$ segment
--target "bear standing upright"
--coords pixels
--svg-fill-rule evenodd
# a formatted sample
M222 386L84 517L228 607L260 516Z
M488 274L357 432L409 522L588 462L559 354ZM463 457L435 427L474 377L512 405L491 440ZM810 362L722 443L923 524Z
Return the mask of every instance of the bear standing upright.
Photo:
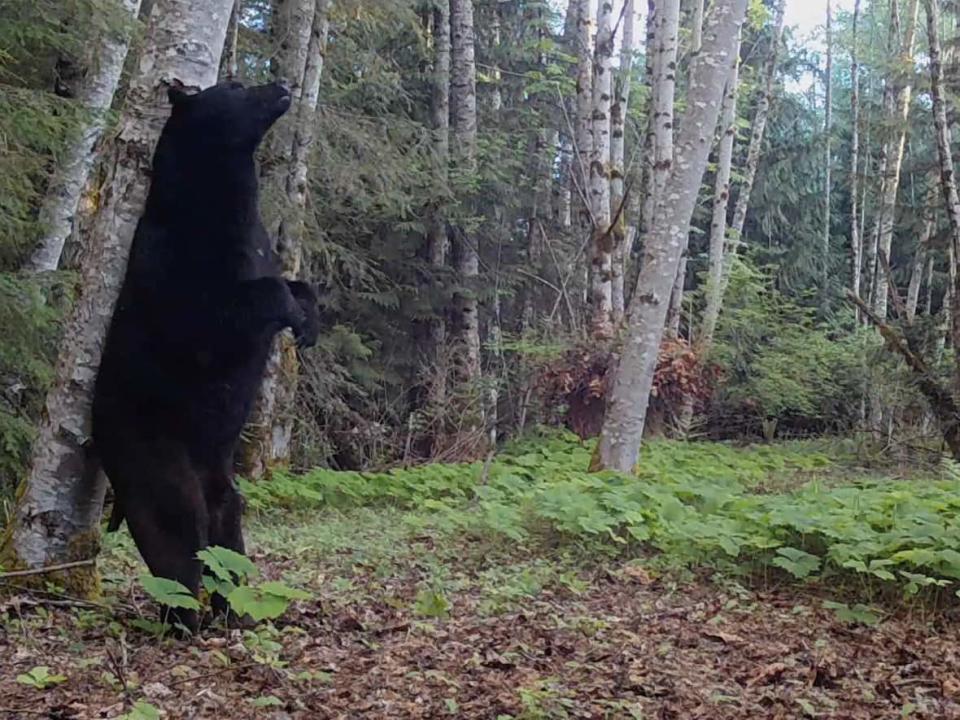
M319 329L317 296L307 284L285 280L259 213L255 151L267 131L291 106L290 91L280 83L249 88L230 81L192 95L173 87L169 93L173 108L154 154L151 189L135 234L127 270L106 340L93 398L93 436L95 452L116 494L115 525L124 516L137 546L153 575L176 580L198 594L202 571L196 552L212 544L244 552L241 524L242 501L234 485L234 451L261 382L274 335L290 327L301 346L315 344ZM199 625L196 613L179 611L176 619L193 631Z

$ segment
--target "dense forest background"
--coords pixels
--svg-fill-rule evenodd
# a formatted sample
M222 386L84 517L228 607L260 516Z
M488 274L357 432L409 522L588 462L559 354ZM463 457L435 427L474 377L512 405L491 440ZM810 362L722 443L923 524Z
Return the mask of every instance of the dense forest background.
M295 390L252 424L244 468L255 475L274 463L354 469L428 460L482 458L491 444L540 424L563 424L586 436L598 433L618 349L617 333L598 321L597 276L613 271L613 323L635 293L644 255L646 189L656 174L658 60L673 53L677 113L683 110L703 18L701 2L680 2L677 33L667 43L646 6L479 0L472 7L473 56L466 59L437 34L452 22L448 9L424 2L340 0L315 4L323 16L322 70L315 113L287 116L277 135L313 125L295 264L320 286L326 327L319 349L301 355ZM952 352L948 315L956 264L942 195L930 90L928 37L918 2L865 1L855 14L839 11L815 52L798 43L776 3L752 0L741 32L738 77L728 85L718 140L700 190L661 349L646 432L659 435L745 439L858 433L892 447L922 446L939 433L914 377L844 294L854 286L880 320L909 324L914 343L947 378ZM110 153L149 8L103 0L0 5L0 183L0 316L6 337L0 349L0 486L7 501L26 472L68 314L81 286L91 227L103 200ZM605 61L611 70L613 141L613 200L605 221L624 226L609 270L597 264L589 205L594 188L577 141L584 112L594 113L581 72ZM55 225L47 209L78 143L89 141L91 84L105 63L105 44L131 44L115 88L62 252L44 266L37 259ZM236 7L221 72L249 83L268 82L296 45L282 19L296 2L243 1ZM290 154L267 142L262 158L267 225L274 228L294 202L276 177ZM956 13L947 3L939 20L948 97L952 92ZM475 118L457 95L457 76L475 74ZM615 32L610 49L595 40L598 29ZM767 126L751 156L760 113ZM475 125L476 139L464 139L464 122Z

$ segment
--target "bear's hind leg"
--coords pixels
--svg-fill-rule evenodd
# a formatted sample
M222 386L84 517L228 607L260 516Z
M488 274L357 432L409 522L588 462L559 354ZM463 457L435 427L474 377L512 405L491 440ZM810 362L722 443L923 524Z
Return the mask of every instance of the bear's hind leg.
M212 478L206 494L210 519L209 544L226 548L241 554L246 554L242 531L243 500L229 473L222 473ZM229 607L226 599L219 595L214 595L212 599L213 611L219 615L227 615L229 619L236 621L236 616L229 612Z
M198 551L207 546L209 524L205 499L198 486L189 484L190 477L180 475L178 485L165 484L153 486L149 497L136 498L124 508L129 529L152 575L177 581L186 587L196 598L199 594L202 566L196 556ZM196 610L178 608L163 608L163 616L170 622L183 625L193 634L200 627Z

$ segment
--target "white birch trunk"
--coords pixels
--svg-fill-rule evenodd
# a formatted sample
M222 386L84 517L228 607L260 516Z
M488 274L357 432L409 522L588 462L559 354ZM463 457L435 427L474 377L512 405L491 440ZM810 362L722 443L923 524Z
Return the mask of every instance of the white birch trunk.
M436 0L432 11L431 25L434 47L433 83L431 105L431 120L433 135L434 159L434 180L439 195L448 185L449 147L450 76L451 62L450 33L450 0ZM441 314L430 323L431 344L430 353L434 366L432 375L429 379L428 402L435 410L441 410L447 394L447 375L445 363L445 352L447 331L445 317ZM446 252L447 242L446 221L439 207L433 207L430 212L427 237L429 263L439 274L446 265Z
M960 290L958 283L960 276L956 263L960 257L960 195L957 188L952 152L952 134L948 119L942 76L942 52L939 34L940 20L939 0L925 0L930 59L931 89L933 112L940 170L940 185L950 226L950 240L948 248L950 283L948 287L949 295L948 309L950 321L949 325L953 348L960 348ZM960 387L960 355L957 356L955 372L955 387Z
M851 277L851 290L859 297L862 271L862 235L859 230L860 214L858 190L859 178L860 87L858 53L858 35L861 0L855 0L852 22L851 63L851 145L850 168L850 227ZM860 310L856 311L859 319Z
M728 237L730 246L725 253L724 272L721 291L721 303L727 287L732 266L732 258L739 250L757 172L773 95L784 24L785 0L777 0L771 49L764 72L764 84L753 121L745 165Z
M721 137L719 147L714 192L714 199L709 244L709 262L705 293L705 307L699 334L696 339L699 353L708 353L712 344L720 313L722 300L721 296L726 239L733 151L736 138L737 104L739 85L739 38L726 87L720 124Z
M632 472L637 463L655 367L664 330L667 307L715 133L725 84L733 58L737 35L744 18L747 0L717 0L705 31L705 40L688 95L687 109L682 120L677 154L661 197L645 250L646 257L637 290L631 302L626 338L608 402L601 434L592 464L593 468Z
M929 252L928 245L935 226L935 205L939 192L938 181L934 177L929 180L929 187L925 196L923 212L924 223L914 256L908 287L906 305L906 313L908 322L913 322L918 311L920 294L926 271Z
M576 39L577 75L576 82L576 132L574 152L574 166L572 176L572 189L577 220L578 244L591 239L593 226L588 195L589 165L593 146L592 129L593 95L592 91L593 75L593 49L591 32L594 18L593 5L590 0L578 0ZM581 271L584 305L589 297L590 267L590 254L583 265Z
M451 116L453 135L453 158L461 172L472 173L476 171L477 122L474 23L473 0L450 0L452 45L451 82ZM475 238L468 238L462 230L458 232L460 243L458 269L461 283L468 289L456 295L455 304L458 317L457 337L460 380L468 384L478 384L481 376L478 304L474 286L479 275L479 259Z
M276 235L276 247L286 274L292 277L300 270L300 246L292 234L299 234L305 197L309 147L313 139L312 123L318 97L326 30L325 9L318 6L318 0L277 0L270 29L278 48L273 69L274 76L289 83L293 101L292 110L276 124L271 133L269 158L263 172L262 186L268 226ZM270 466L288 460L292 432L292 398L289 393L298 369L295 350L288 331L277 336L273 343L257 398L244 432L238 456L238 469L246 476L255 478L263 475ZM296 192L298 174L303 176L303 194ZM317 35L320 29L315 21L323 27L322 37ZM306 144L300 143L299 136L308 139ZM312 68L312 76L307 78L308 66Z
M95 58L80 86L76 101L84 107L86 115L75 139L59 162L38 215L38 221L43 230L43 235L24 268L29 273L51 272L58 268L65 244L71 233L84 188L97 158L97 146L103 134L112 102L117 89L140 5L140 0L121 0L118 4L125 14L122 34L109 34L104 36Z
M905 37L897 51L900 61L900 67L904 73L903 78L898 80L895 96L895 114L887 118L893 125L893 135L890 139L890 148L879 215L878 252L889 260L892 247L897 199L899 190L901 170L906 146L907 126L912 92L911 73L906 69L912 67L915 35L918 15L918 0L910 0ZM874 311L880 319L886 319L888 310L888 283L886 273L879 268L875 276ZM893 28L898 24L897 11L898 0L892 0L891 5L891 21Z
M822 309L827 310L829 298L828 290L830 261L831 201L832 179L832 120L833 86L832 77L833 65L832 12L831 0L827 0L826 11L826 51L825 96L824 147L824 209L821 246L820 300Z
M99 524L105 487L104 479L87 460L85 447L90 437L89 409L102 345L123 278L132 239L146 199L153 151L169 112L167 90L172 81L199 88L215 84L231 8L231 0L156 0L151 12L139 64L131 80L119 128L104 166L109 169L104 202L85 243L81 294L65 329L54 384L47 396L45 413L34 446L30 471L22 488L0 551L5 568L36 568L95 557L98 548ZM75 593L88 593L96 589L96 574L84 566L62 580Z
M601 338L613 336L612 313L612 252L610 164L611 158L611 118L613 31L613 0L600 0L593 68L592 136L593 144L590 162L590 200L592 219L591 330L594 336Z
M624 9L620 64L615 83L614 103L611 108L610 212L614 219L613 236L613 251L611 273L611 300L612 320L615 327L622 322L625 307L624 280L628 227L628 208L624 206L625 169L625 134L631 88L636 9L634 0L626 0Z

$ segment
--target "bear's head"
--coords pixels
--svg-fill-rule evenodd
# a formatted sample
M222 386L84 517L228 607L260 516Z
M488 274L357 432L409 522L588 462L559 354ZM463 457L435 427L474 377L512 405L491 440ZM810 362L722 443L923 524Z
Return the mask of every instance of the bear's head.
M171 86L167 92L173 108L166 130L192 145L215 151L253 151L273 124L291 107L291 93L285 84L277 83L248 87L238 82L223 82L197 93L191 93L181 87Z

